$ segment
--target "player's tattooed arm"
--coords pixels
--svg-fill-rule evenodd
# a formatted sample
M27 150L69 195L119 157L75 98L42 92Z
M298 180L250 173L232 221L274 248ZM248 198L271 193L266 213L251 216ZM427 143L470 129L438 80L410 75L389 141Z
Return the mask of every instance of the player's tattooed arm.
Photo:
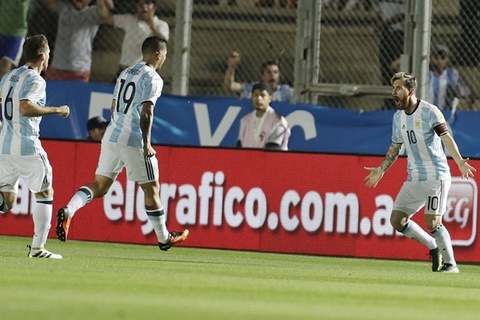
M397 159L399 155L402 144L398 143L392 142L386 155L383 161L380 166L380 167L383 171L384 172L390 168Z

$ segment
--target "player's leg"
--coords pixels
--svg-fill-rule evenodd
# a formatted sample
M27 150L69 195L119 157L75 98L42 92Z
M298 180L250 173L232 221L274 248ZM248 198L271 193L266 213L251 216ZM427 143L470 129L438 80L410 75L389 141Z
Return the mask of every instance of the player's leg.
M95 177L93 182L80 187L67 204L57 212L57 220L56 233L59 240L65 242L67 238L71 220L77 211L86 205L95 198L103 197L108 191L121 170L123 169L123 163L120 159L115 144L108 142L102 142L102 145Z
M395 201L394 206L390 220L393 227L404 235L426 246L429 250L430 255L432 259L432 271L438 271L441 264L441 256L434 238L414 221L410 218L424 206L424 198L421 183L406 181L399 192Z
M429 194L426 199L425 218L425 222L435 239L437 245L444 260L444 265L440 271L458 273L458 268L456 264L451 238L447 228L442 223L442 219L447 207L447 198L451 183L450 181L436 181L431 186Z
M112 178L97 174L95 178L94 182L90 183L79 188L69 201L67 205L59 209L57 213L57 218L56 233L58 239L64 242L67 240L68 233L71 221L77 211L85 206L95 198L103 197L107 193L114 181Z
M29 189L35 194L36 202L32 214L34 225L34 232L28 256L31 257L41 258L62 259L62 255L53 253L45 249L45 245L47 241L51 223L53 207L53 200L54 192L52 186L53 175L51 166L48 160L46 153L41 152L36 155L19 157L15 160L17 164L17 168L21 174L22 178Z
M153 227L157 237L159 243L164 243L168 242L169 237L169 233L166 224L166 216L162 205L160 199L159 194L160 190L158 181L150 181L152 182L140 183L139 184L144 193L144 197L145 209L147 216Z
M123 160L127 169L127 173L129 180L136 181L140 186L144 193L145 210L148 218L152 225L157 237L159 246L161 250L166 251L172 247L181 243L187 238L189 231L186 229L180 232L169 232L166 226L166 216L160 198L159 172L158 161L155 156L149 157L144 157L142 148L134 150L131 148L125 151Z
M5 155L0 155L0 213L4 213L9 211L13 208L16 203L18 186L18 181L20 177L20 174L16 168L15 161L10 158L12 157Z
M16 202L17 194L14 192L3 191L3 189L0 189L0 213L5 213L11 210L14 206ZM5 187L9 187L8 185Z

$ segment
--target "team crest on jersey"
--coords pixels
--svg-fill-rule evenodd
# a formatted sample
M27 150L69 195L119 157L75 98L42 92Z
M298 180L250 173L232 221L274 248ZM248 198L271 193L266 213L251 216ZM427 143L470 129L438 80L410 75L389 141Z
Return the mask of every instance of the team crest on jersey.
M420 129L421 127L421 121L419 120L415 120L415 127L416 129Z

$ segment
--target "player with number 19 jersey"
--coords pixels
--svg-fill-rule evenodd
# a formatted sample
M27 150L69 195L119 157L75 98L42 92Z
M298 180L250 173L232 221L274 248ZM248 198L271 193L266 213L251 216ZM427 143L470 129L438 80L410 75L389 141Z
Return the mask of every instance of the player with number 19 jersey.
M442 147L440 136L447 132L447 128L445 119L441 111L434 105L419 99L417 106L413 113L408 114L402 110L398 110L393 117L392 136L392 143L404 143L408 157L407 172L409 181L451 180L450 172L446 157Z
M40 124L42 117L28 117L20 115L20 100L28 100L40 106L45 106L46 94L46 85L45 81L37 72L25 65L8 72L2 79L0 83L0 89L1 105L3 121L3 127L0 131L0 153L8 155L17 155L26 156L38 154L42 149L39 138Z
M163 87L163 80L156 71L147 65L145 61L141 61L134 66L123 70L117 80L114 91L114 99L116 103L112 111L112 118L103 138L111 142L117 143L121 145L139 148L143 147L143 143L142 132L140 126L140 116L142 109L142 103L146 101L151 101L154 105L161 94Z

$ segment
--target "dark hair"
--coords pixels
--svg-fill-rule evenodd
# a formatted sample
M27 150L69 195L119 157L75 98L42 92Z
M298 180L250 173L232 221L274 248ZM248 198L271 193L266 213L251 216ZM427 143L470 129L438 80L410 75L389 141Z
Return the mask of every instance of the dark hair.
M259 83L255 83L252 88L252 95L254 91L258 89L258 90L262 90L262 91L264 90L268 92L269 92L269 89L267 85L261 82L257 82Z
M23 47L23 55L26 62L38 62L40 59L42 54L46 53L49 48L47 38L42 34L31 36L25 40Z
M407 89L416 88L417 82L416 84L416 79L413 74L405 72L398 72L392 77L391 81L391 85L393 85L394 81L398 80L402 80L403 81L405 86Z
M142 45L142 53L145 54L154 54L157 52L163 51L167 50L167 44L168 44L166 40L157 36L152 36L145 39Z
M263 62L261 66L261 71L262 75L263 73L266 69L269 66L274 65L278 67L280 71L280 67L277 62L276 62L272 60L268 60L268 61Z

